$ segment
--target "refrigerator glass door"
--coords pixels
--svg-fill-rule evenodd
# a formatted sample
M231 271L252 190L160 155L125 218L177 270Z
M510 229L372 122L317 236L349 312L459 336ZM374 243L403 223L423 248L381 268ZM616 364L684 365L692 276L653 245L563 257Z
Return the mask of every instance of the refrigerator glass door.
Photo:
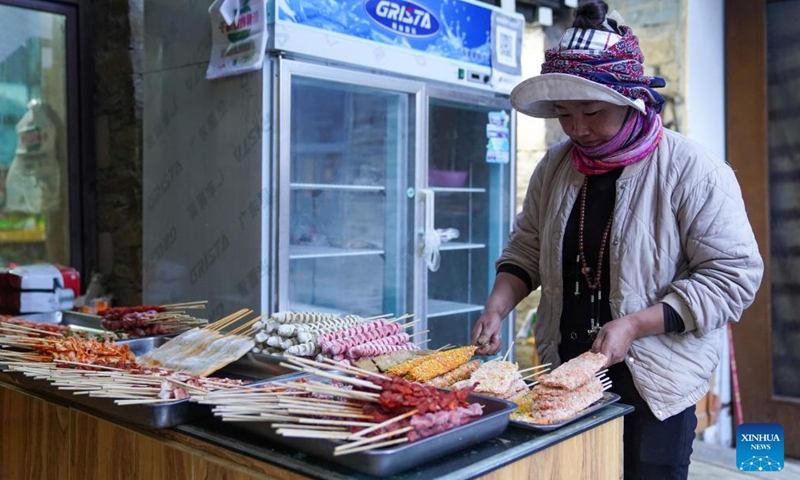
M469 345L471 329L481 314L495 277L494 264L507 238L512 205L511 138L511 115L507 100L490 97L446 97L444 91L441 96L431 97L428 107L428 164L427 191L433 201L433 226L441 239L438 270L432 272L428 258L425 267L427 295L425 308L430 341L428 348L438 348L444 345ZM508 344L510 329L503 333L504 345Z
M281 110L282 135L279 146L281 161L281 202L278 238L279 242L279 310L324 311L370 315L389 313L400 315L411 310L412 301L413 241L410 234L413 224L413 185L415 157L415 129L419 84L332 68L283 61L280 89L286 108Z

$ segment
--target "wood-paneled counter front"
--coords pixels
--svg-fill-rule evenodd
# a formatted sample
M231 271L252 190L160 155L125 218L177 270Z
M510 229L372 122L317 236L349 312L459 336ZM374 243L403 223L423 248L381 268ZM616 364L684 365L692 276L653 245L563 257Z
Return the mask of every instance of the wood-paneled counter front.
M100 418L75 407L0 382L0 412L3 418L0 433L0 480L184 480L319 479L374 478L281 447L230 437L211 422L191 424L174 429L144 430ZM610 405L591 416L591 420L582 420L551 433L542 435L511 427L501 436L391 478L426 479L434 478L512 480L543 478L552 479L620 479L622 475L622 417L632 409L623 405Z

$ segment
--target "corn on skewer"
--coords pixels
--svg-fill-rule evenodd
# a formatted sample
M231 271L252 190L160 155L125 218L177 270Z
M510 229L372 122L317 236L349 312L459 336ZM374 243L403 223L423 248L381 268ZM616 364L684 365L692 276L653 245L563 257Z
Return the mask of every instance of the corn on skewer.
M393 366L386 370L385 369L385 373L396 376L403 376L407 374L410 369L423 362L429 356L420 356L403 362Z
M437 376L442 375L468 362L476 351L477 347L473 346L466 346L444 352L440 352L429 356L423 361L411 368L405 376L412 381L425 382Z
M466 363L443 375L438 376L425 383L428 385L440 388L447 388L459 381L467 379L476 371L481 364L480 360L474 360Z

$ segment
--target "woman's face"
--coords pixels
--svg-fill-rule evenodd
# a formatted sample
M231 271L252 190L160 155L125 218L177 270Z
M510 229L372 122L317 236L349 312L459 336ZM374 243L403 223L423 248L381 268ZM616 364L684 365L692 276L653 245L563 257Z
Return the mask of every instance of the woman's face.
M555 103L555 109L561 126L566 135L574 142L585 147L591 147L604 143L613 138L621 128L625 120L629 107L598 101L586 101L575 100L571 101L560 101Z

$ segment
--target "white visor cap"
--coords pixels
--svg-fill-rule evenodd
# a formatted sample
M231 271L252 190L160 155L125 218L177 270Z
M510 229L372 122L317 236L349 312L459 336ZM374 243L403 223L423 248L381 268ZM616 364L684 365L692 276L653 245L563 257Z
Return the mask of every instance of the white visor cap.
M555 102L572 100L587 101L601 101L617 105L630 106L646 114L645 102L641 99L633 100L606 86L596 82L573 75L560 73L550 73L540 75L524 80L513 89L510 96L511 105L518 111L529 116L540 118L556 118Z

